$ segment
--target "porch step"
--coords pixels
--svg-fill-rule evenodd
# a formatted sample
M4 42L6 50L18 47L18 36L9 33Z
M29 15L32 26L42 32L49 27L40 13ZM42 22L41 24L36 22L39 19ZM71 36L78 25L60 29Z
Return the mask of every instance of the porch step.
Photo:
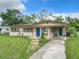
M34 38L32 45L32 48L36 48L39 44L39 40L35 40Z
M55 37L52 39L59 40L64 40L64 39L59 37Z

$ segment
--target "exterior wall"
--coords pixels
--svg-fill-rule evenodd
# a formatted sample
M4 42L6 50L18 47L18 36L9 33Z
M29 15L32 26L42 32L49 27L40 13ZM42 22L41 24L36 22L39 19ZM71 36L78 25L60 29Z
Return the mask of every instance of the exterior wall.
M60 39L66 40L66 27L62 27L62 36L59 36Z
M52 33L54 37L55 35L59 36L59 28L58 27L56 28L51 29L53 30L53 33Z
M66 27L64 27L63 30L63 36L66 36Z
M59 36L59 27L56 28L54 27L53 26L51 30L51 27L48 27L48 34L47 39L49 40L54 38L56 33L58 35L56 37L63 39L66 39L66 35L65 37L66 33L65 27L61 27L62 29L62 36ZM42 36L39 37L36 37L36 27L34 30L34 39L38 39ZM41 34L40 32L41 35L42 31L40 28L41 32L40 30ZM50 31L52 30L52 32ZM54 32L54 30L55 30L55 31Z
M36 34L36 26L34 29L34 39L37 39Z
M47 36L48 40L50 40L52 35L51 34L51 29L52 28L48 27L48 38Z
M32 38L32 32L23 32L23 28L19 28L19 32L11 32L11 29L10 31L9 35L10 33L10 36L27 36Z
M48 26L54 27L58 27L58 26L62 27L63 26L67 26L67 25L60 23L43 23L35 25L38 26L44 27L42 26L47 27L45 26L49 27Z
M36 26L34 29L34 32L23 32L23 28L19 28L20 32L11 32L10 30L10 36L27 36L31 38L34 36L34 39L39 39L41 36L42 31L40 27L40 37L36 37ZM66 35L65 37L66 33L66 29L67 28L63 27L62 26L63 34L62 36L59 36L59 28L56 28L56 30L53 26L51 30L51 27L48 27L48 34L47 39L50 40L48 39L53 39L55 34L57 34L57 37L61 38L65 40L66 40ZM52 33L51 31L52 29ZM55 30L55 31L54 32L54 30ZM35 34L32 34L33 33Z
M23 32L22 35L19 34L19 32L10 32L10 36L26 36L32 37L32 32Z
M50 37L52 40L54 37L58 37L58 38L66 40L66 27L61 27L62 29L62 36L59 35L59 28L58 27L56 28L53 27L51 30L53 31L51 32L50 36L47 37ZM54 35L57 34L57 36Z
M63 39L66 40L66 27L64 27L63 30Z
M10 31L10 27L6 26L2 26L0 27L2 30L0 32L2 34L11 32ZM7 29L8 29L8 30L7 31Z
M10 34L9 32L10 36L19 36L19 32L10 32Z
M37 27L47 27L48 28L48 36L47 36L48 39L53 39L55 34L57 34L57 37L64 39L67 37L65 36L66 35L66 30L65 29L67 25L67 24L64 24L64 23L41 23L36 25ZM61 27L62 28L62 34L64 34L62 36L59 35L59 27ZM56 30L51 32L51 27L52 27L52 30L55 29ZM35 35L37 35L35 34ZM55 28L56 28L56 29Z
M49 39L53 39L53 38L56 33L59 38L59 29L58 27L62 27L63 29L63 35L61 36L60 37L64 38L62 37L66 34L65 27L63 27L63 24L60 24L56 23L58 24L54 23L44 23L42 24L38 24L34 26L34 28L33 32L23 32L23 26L21 29L20 27L18 32L11 32L11 29L10 32L10 36L28 36L35 39L39 39L41 37L41 33L42 33L41 27L47 27L48 29L48 34L47 38ZM36 27L40 27L40 36L38 37L36 37ZM51 32L51 26L53 31L53 29L54 29L56 30ZM57 29L55 29L55 28L56 28Z
M23 36L23 28L19 28L19 36Z
M27 36L32 37L32 32L23 32L23 36Z

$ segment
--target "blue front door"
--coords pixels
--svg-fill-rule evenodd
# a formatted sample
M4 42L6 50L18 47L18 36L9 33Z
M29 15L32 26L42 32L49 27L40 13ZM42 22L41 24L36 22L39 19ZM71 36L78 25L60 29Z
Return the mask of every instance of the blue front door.
M38 26L36 29L36 37L39 37L40 35L40 28Z
M59 28L59 36L63 36L62 35L63 31L62 33L62 28Z

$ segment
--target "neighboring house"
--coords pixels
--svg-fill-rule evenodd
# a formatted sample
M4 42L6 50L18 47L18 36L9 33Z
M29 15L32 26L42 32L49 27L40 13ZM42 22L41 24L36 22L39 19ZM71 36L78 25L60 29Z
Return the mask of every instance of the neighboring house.
M10 27L8 26L0 26L0 34L6 34L10 32Z
M29 25L25 24L21 24L12 26L11 25L10 36L28 36L34 39L39 39L40 38L42 33L44 32L44 34L48 39L52 39L56 37L60 38L59 37L63 39L67 38L66 37L66 31L67 23L60 22L56 22L51 20L44 20L46 21L42 21L35 24Z

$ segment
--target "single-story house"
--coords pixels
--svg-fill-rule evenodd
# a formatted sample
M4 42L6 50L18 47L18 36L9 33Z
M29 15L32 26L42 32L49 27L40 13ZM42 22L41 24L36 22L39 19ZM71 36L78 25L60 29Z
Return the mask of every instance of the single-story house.
M10 27L8 26L0 26L0 34L8 34L10 31Z
M28 25L30 24L20 24L12 26L11 25L10 36L28 36L34 39L39 39L40 38L42 33L44 33L44 34L48 39L52 39L56 37L58 37L59 39L59 37L63 39L67 38L66 37L66 31L67 23L60 22L56 22L51 20L47 20L43 21L33 24Z

